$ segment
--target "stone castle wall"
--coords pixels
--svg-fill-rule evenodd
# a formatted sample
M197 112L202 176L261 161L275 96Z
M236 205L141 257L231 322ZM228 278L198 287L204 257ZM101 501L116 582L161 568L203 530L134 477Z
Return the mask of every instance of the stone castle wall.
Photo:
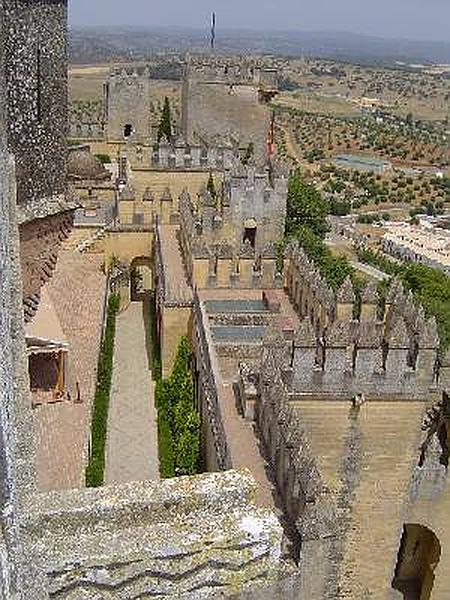
M268 174L256 175L253 169L249 169L245 172L237 175L232 172L225 175L223 188L218 198L213 198L210 193L204 190L199 196L198 204L195 204L190 194L185 191L179 198L180 228L181 242L189 279L200 288L272 288L281 287L282 279L277 270L277 257L276 244L282 237L286 206L286 181L277 178L273 184L269 183ZM245 238L249 231L255 232L253 242Z
M420 461L421 442L428 437L421 429L426 405L424 401L367 400L359 403L336 399L328 400L319 394L314 397L298 397L293 386L293 377L285 340L281 336L265 341L261 362L252 367L241 365L239 387L248 404L254 404L254 415L262 445L283 503L283 511L291 529L291 539L294 545L298 534L299 564L301 575L300 597L331 599L347 599L373 597L385 600L401 597L392 587L404 524L414 523L436 534L441 546L441 553L433 589L433 598L445 598L447 575L445 568L448 534L443 511L448 504L448 479L446 469L439 461L445 449L433 435L426 449L422 467ZM403 557L410 570L421 569L420 561L415 565L410 557ZM430 568L424 559L422 568Z
M373 398L384 398L425 399L437 392L435 367L439 342L435 319L426 320L423 308L414 302L410 293L406 293L399 282L394 283L387 299L384 319L378 319L378 299L375 287L371 284L363 291L359 319L353 318L356 296L349 278L335 294L325 283L313 264L295 242L288 250L287 266L285 274L287 291L293 304L303 321L293 343L292 364L294 371L294 386L297 394L330 397L351 397L359 394Z
M225 83L205 82L192 79L186 79L183 85L182 96L182 128L183 134L188 143L207 143L212 145L225 136L229 136L241 147L247 147L249 143L253 143L259 158L265 150L270 122L270 112L267 106L260 103L258 90L254 85L246 84L233 85Z
M17 178L17 193L19 203L49 200L56 196L65 194L67 173L66 166L67 104L67 0L38 0L31 3L26 0L5 0L4 4L6 36L5 62L6 66L6 82L8 98L8 149L15 155Z
M196 359L195 369L198 395L198 405L201 413L203 454L207 470L224 470L231 467L231 460L220 410L218 395L218 385L215 378L218 371L217 365L212 365L210 350L212 342L205 326L207 317L196 292L195 294L193 308L192 343Z
M105 121L107 125L106 134L108 141L123 140L126 126L131 126L129 137L133 136L133 140L148 141L152 136L150 101L151 84L149 71L145 69L141 72L134 68L113 69L105 86L105 96L104 101L106 109Z

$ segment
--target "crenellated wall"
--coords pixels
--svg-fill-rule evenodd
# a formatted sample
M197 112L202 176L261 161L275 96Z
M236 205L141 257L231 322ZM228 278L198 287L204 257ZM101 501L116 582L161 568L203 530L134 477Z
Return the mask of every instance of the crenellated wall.
M148 162L153 168L168 169L202 169L210 171L213 170L228 170L232 168L236 161L236 151L231 143L227 139L213 146L194 144L187 144L183 138L179 138L171 144L164 139L158 146L151 151ZM140 161L139 152L136 156L137 163ZM148 157L142 157L141 160L144 160Z
M362 294L360 315L358 320L353 317L356 297L349 277L336 294L327 286L313 264L296 242L288 247L285 274L285 283L290 299L303 321L293 343L292 362L295 389L298 394L321 395L328 397L351 397L362 393L365 397L382 398L426 399L437 392L435 368L439 343L436 321L432 319L427 320L422 307L415 303L410 292L406 293L398 281L394 281L387 299L384 318L380 321L377 317L378 296L374 284L369 284Z
M179 200L181 242L189 279L200 288L229 288L244 289L249 288L266 289L282 287L282 278L277 269L277 251L276 244L282 237L286 208L287 182L281 177L270 183L268 174L256 175L252 167L239 173L226 174L222 193L214 199L206 189L201 193L196 204L188 192L184 192Z
M299 552L298 561L301 574L300 596L330 600L372 597L387 600L402 597L392 585L396 571L402 573L404 585L413 582L433 590L432 597L446 599L448 529L444 515L449 497L447 470L441 461L449 454L442 435L443 427L447 427L447 439L450 439L450 416L448 396L423 419L427 404L425 400L403 399L357 398L354 402L349 399L330 398L320 394L300 396L297 392L289 359L289 345L282 336L273 336L265 341L260 362L252 367L241 364L238 386L247 412L254 416L263 449L281 498L285 520L292 544ZM404 525L412 523L425 537L412 538L400 548ZM428 561L426 551L432 538L436 541ZM303 322L301 330L303 336L311 335L312 330L307 331Z

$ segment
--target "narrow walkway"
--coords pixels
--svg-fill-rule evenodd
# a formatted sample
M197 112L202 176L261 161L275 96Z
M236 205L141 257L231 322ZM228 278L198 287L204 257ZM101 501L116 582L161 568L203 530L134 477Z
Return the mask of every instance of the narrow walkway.
M154 383L149 369L148 348L144 315L147 306L141 302L132 302L126 310L118 316L117 323L111 396L109 412L105 483L110 484L116 482L123 482L159 479L158 449L157 440L157 418L154 403Z

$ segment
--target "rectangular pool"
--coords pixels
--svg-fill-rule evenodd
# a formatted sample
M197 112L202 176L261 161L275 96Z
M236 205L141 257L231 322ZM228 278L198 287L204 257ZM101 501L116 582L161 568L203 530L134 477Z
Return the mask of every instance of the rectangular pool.
M254 342L254 343L262 341L267 334L267 327L261 326L212 326L211 331L214 342Z
M234 300L209 300L205 301L205 306L208 313L253 313L268 312L267 308L262 300L241 300L238 299Z

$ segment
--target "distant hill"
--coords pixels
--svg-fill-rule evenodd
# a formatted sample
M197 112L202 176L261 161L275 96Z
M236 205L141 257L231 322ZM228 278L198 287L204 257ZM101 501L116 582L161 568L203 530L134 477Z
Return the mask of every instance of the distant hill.
M450 42L434 42L388 39L343 32L284 32L233 30L221 30L218 35L216 51L226 53L241 53L272 54L296 57L304 55L357 62L391 64L396 61L411 63L450 63ZM151 54L163 51L183 52L188 50L192 52L203 52L208 49L207 33L201 30L178 28L154 28L150 29L128 28L78 28L70 30L70 54L72 63L91 63L122 59L143 58Z

